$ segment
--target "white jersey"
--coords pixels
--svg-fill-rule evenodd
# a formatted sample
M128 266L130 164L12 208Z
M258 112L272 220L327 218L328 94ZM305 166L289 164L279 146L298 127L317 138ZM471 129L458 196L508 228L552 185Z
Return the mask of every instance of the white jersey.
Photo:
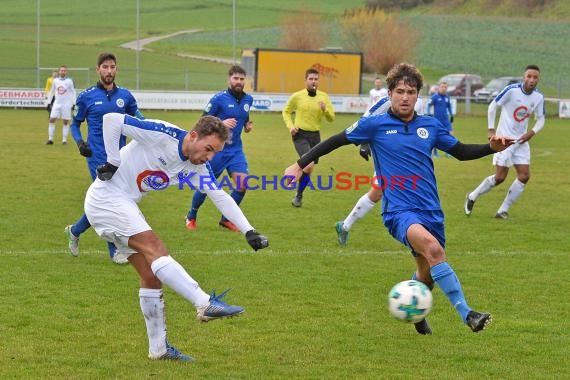
M199 190L207 194L219 210L244 233L253 229L235 202L223 189L219 188L209 169L209 164L193 164L182 153L182 143L188 132L166 121L146 119L142 120L126 115L114 113L105 114L103 121L103 134L108 162L118 167L117 171L109 181L103 181L96 179L90 187L89 193L97 192L100 188L102 193L114 192L119 197L125 197L134 202L139 202L142 197L150 191L163 190L170 186L183 191ZM119 139L122 134L134 139L119 151Z
M372 89L371 89L369 93L370 97L369 102L369 107L371 107L375 104L382 98L388 96L388 92L386 88L382 88L378 90L374 88Z
M494 129L496 105L501 107L500 117L496 133L499 135L508 136L517 139L527 132L528 124L530 116L534 113L541 122L540 128L542 128L544 115L544 96L536 89L530 94L523 93L523 83L508 85L498 94L494 101L490 104L488 114L488 129Z
M62 77L55 77L53 81L50 91L47 97L47 104L51 103L53 96L55 97L54 105L59 105L63 107L67 107L71 108L75 104L76 96L76 92L74 86L73 80L68 77L60 78Z

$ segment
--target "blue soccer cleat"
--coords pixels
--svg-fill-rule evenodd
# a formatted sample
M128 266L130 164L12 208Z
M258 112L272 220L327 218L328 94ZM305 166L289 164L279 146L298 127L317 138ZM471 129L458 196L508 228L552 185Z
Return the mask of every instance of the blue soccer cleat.
M241 314L245 311L243 307L240 306L230 305L227 304L221 300L227 293L231 289L229 289L217 296L215 294L215 290L210 296L209 303L205 306L201 307L197 309L197 319L203 322L207 322L214 319L218 319L222 318L231 317Z
M155 358L149 356L150 359L157 360L173 360L190 362L195 361L195 359L189 356L184 354L177 349L173 346L167 341L166 342L166 353L159 357Z

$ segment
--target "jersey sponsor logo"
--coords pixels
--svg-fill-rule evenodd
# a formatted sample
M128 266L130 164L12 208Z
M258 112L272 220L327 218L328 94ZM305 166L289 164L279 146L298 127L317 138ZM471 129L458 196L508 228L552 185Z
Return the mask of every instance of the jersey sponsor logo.
M417 130L417 134L420 138L425 139L427 139L429 137L429 133L427 129L423 128L418 128Z
M388 130L387 132L386 130L386 135L395 134L399 133L396 131L398 130Z
M161 157L158 157L158 159L162 164L166 166L167 164L165 160Z
M125 105L125 101L121 98L120 98L116 100L116 104L119 108L123 108Z
M136 180L138 188L140 192L145 192L155 190L162 190L168 187L170 180L167 174L162 171L149 170L145 170L138 175Z
M100 105L104 103L101 101L97 101L93 104L96 105Z
M517 122L521 122L530 117L530 113L528 113L528 110L526 106L522 105L515 109L513 113L513 117Z

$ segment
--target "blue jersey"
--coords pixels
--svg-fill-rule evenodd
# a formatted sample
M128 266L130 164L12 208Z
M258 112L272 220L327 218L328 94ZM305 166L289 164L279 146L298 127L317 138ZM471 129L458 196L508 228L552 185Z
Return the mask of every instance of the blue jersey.
M228 89L214 95L210 100L204 111L204 115L210 115L215 116L223 120L231 118L235 118L237 122L236 126L230 130L231 134L229 141L225 145L223 151L239 151L243 150L241 134L246 123L249 119L249 113L254 99L251 95L244 93L240 100Z
M389 111L381 115L364 117L344 131L349 142L357 144L366 143L370 144L376 172L379 177L383 191L383 212L390 212L408 210L441 210L431 152L434 147L443 151L447 151L457 144L458 140L453 136L433 117L416 115L409 123L403 121Z
M446 94L434 93L431 98L428 105L428 111L433 107L433 116L437 119L443 124L446 129L451 130L452 126L450 120L452 113L451 102L450 97Z
M81 133L80 126L82 122L86 121L88 126L86 141L93 153L87 160L93 178L94 176L94 169L97 165L104 164L107 160L102 132L103 115L114 112L120 113L142 118L135 99L129 90L115 86L112 90L108 91L100 83L85 90L77 97L75 109L71 126L71 132L73 137L76 142L83 139ZM126 137L122 136L120 143L121 148L126 142Z

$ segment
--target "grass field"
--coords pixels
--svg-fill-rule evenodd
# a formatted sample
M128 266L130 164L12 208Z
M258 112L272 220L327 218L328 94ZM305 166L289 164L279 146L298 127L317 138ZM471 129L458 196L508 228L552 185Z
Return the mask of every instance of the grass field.
M446 216L448 258L461 279L468 301L475 309L493 312L494 322L486 331L475 335L464 325L437 288L434 292L434 308L429 318L435 335L418 336L412 326L400 323L388 315L386 295L394 283L410 277L415 265L407 251L387 234L376 210L353 227L347 248L338 247L333 225L347 213L366 188L349 191L310 191L301 209L291 208L289 191L250 191L241 206L254 226L270 238L270 248L253 254L242 236L221 230L217 225L219 215L209 202L200 211L198 230L190 234L182 224L192 193L173 189L148 195L140 205L147 219L178 259L206 290L232 288L227 301L244 306L247 313L236 319L200 324L195 320L193 307L169 289L165 289L170 342L198 360L193 364L148 361L144 324L138 304L138 279L132 268L109 263L104 243L91 230L81 237L81 256L74 258L67 251L63 227L75 221L81 213L84 194L90 182L84 161L73 144L46 146L47 112L0 109L3 123L0 156L4 178L1 183L0 224L0 277L5 288L0 294L0 379L202 378L239 379L435 379L559 379L568 377L570 310L568 276L568 170L570 130L566 122L552 118L533 142L532 178L520 201L512 207L509 221L492 218L513 178L478 201L473 216L465 218L462 209L465 194L493 171L489 157L468 163L439 157L435 162L442 202ZM255 131L244 138L252 174L279 175L296 157L279 113L254 114ZM369 176L373 166L360 158L355 147L344 147L322 159L315 172L324 176L342 171ZM485 142L486 119L459 117L455 121L456 135L465 142ZM196 112L145 112L145 116L166 119L188 129L198 117ZM339 114L335 123L323 126L323 137L338 132L356 117ZM59 123L55 139L58 143L61 131Z

